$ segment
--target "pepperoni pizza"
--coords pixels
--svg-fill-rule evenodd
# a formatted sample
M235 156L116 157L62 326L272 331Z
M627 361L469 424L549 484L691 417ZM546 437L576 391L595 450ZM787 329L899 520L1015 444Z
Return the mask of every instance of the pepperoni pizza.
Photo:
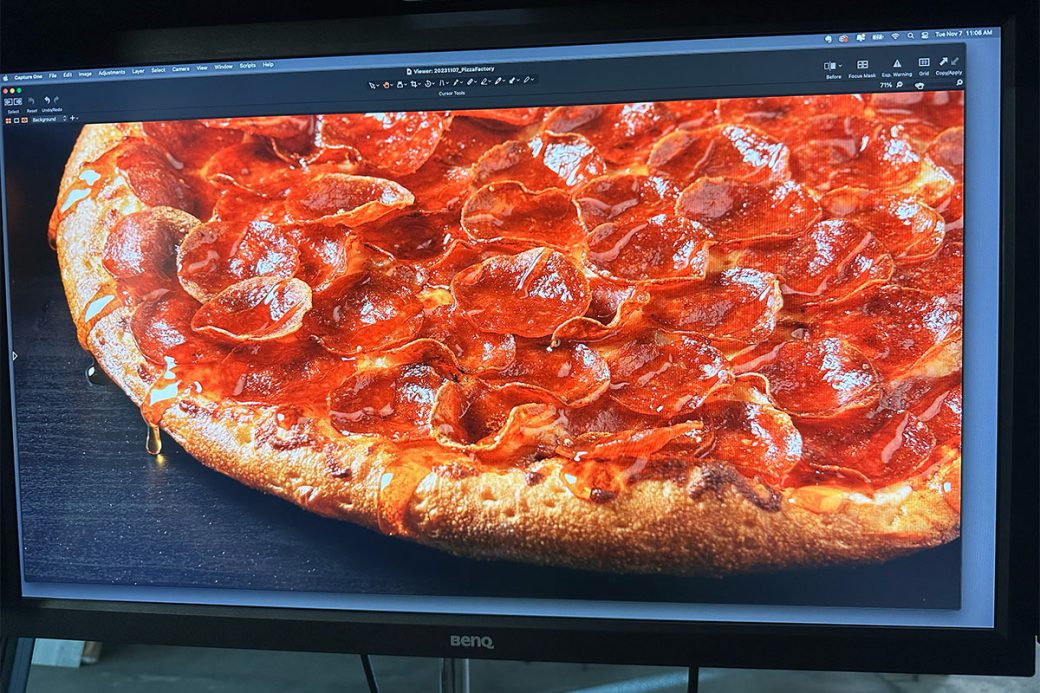
M68 162L49 229L80 343L140 408L149 429L148 449L159 453L161 428L204 464L309 510L464 555L627 572L724 573L882 560L949 541L959 535L963 101L960 93L786 97L479 110L256 117L85 126Z

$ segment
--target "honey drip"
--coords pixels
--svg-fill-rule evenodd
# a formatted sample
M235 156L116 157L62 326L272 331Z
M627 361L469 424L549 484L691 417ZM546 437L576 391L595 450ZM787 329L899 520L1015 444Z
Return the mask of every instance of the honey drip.
M418 486L430 472L430 466L416 462L408 461L396 465L382 475L377 497L378 525L380 531L389 535L406 536L411 533L406 524L406 516L408 508Z
M158 456L162 450L162 441L160 429L157 425L147 422L146 449L147 453L154 456Z
M95 385L102 385L110 382L104 370L100 368L96 361L92 361L90 365L86 368L85 373L86 378L89 383Z
M115 285L111 283L106 283L100 287L96 293L88 300L83 310L79 324L79 338L81 343L85 343L88 336L96 324L107 315L120 306L121 302L118 298Z

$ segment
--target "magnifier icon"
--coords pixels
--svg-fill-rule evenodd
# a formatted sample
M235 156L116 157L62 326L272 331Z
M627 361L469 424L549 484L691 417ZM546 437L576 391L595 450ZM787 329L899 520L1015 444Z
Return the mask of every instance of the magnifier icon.
M957 79L956 84L958 86L963 86L963 79Z

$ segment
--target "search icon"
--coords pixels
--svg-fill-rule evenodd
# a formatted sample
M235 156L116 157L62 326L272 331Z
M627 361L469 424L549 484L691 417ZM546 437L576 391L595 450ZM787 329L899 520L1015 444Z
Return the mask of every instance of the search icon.
M957 79L956 84L958 86L963 86L963 79Z

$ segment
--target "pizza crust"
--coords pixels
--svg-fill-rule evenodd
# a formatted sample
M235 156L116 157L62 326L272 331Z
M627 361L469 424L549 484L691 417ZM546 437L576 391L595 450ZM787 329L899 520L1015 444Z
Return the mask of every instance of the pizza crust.
M734 474L700 472L702 492L692 495L686 485L664 480L640 480L610 502L599 504L574 497L558 474L560 459L543 461L544 479L532 485L522 470L510 468L457 479L431 472L418 484L397 526L407 538L460 555L488 559L505 559L607 571L713 574L880 561L950 541L959 535L959 515L945 499L937 479L960 469L960 454L922 475L877 491L872 497L846 493L813 510L806 509L797 489L785 490L773 509L753 499L765 493ZM245 484L283 498L313 512L378 529L396 521L380 514L379 490L398 453L394 446L373 436L342 436L326 422L312 422L292 431L292 440L261 434L275 426L275 407L213 402L195 393L182 395L162 416L161 427L202 463ZM88 302L111 278L101 264L101 252L112 220L103 206L91 197L83 199L58 228L57 251L69 304L83 345L138 406L158 372L141 354L129 329L130 309L120 306L87 331L80 316ZM87 125L76 144L62 180L62 196L75 181L84 165L123 139L127 126ZM295 445L312 434L329 441L319 445ZM127 189L128 205L144 206Z

